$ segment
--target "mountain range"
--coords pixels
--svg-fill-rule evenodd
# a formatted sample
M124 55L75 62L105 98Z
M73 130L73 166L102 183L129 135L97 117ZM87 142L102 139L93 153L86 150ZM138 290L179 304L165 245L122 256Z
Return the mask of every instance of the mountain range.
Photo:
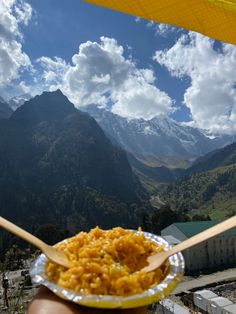
M158 116L150 120L138 119L132 119L130 120L115 114L108 110L100 108L94 104L80 109L85 111L95 119L114 144L121 147L126 151L131 154L137 159L148 166L155 167L164 166L170 168L185 168L190 166L194 160L228 144L232 143L236 137L227 135L209 136L205 131L181 124L167 117L162 116ZM1 103L0 106L0 117L5 118L9 116L26 101L33 97L28 94L24 94L10 99L7 104L2 98L3 107L1 115Z
M195 159L223 146L233 142L235 138L227 135L211 137L207 136L205 132L193 127L183 125L167 117L158 116L150 120L138 119L133 119L129 120L113 113L105 109L99 108L93 104L85 108L86 112L92 115L112 141L122 147L128 152L141 161L151 167L164 166L171 168L186 167L190 165Z
M157 117L148 121L141 119L136 119L128 120L112 113L104 109L99 109L97 106L91 105L85 109L89 114L93 116L113 142L125 148L128 152L128 159L134 171L138 176L145 188L154 195L157 193L157 197L153 196L154 200L157 199L158 207L164 203L169 205L178 212L185 211L191 216L197 214L201 214L205 217L209 215L214 219L221 219L236 214L236 149L235 136L210 136L204 131L177 123L171 119L164 117ZM193 162L183 169L183 158ZM178 164L181 168L176 167Z
M117 225L135 228L140 224L140 218L139 211L151 207L148 201L148 196L130 167L126 154L120 147L114 146L94 119L87 114L76 109L59 90L55 92L46 92L27 101L12 114L10 118L0 120L0 214L30 229L34 228L46 222L58 225L73 232L80 230L86 230L97 225L107 228Z
M200 212L221 218L234 212L236 203L236 143L228 144L234 137L224 136L211 138L198 129L182 125L168 118L157 117L149 121L141 119L128 120L93 105L89 106L82 112L75 108L59 90L55 92L46 92L29 100L13 111L2 98L0 102L5 113L0 121L0 208L1 214L14 219L22 223L22 212L25 218L23 225L41 225L47 215L47 221L74 230L81 228L86 229L96 224L107 227L117 224L132 227L140 223L141 212L153 210L149 203L147 190L153 194L158 192L162 203L170 203L171 207L179 211L185 210L191 214ZM183 157L187 160L195 159L191 166L184 168L173 168L173 161L183 161ZM169 165L172 161L172 169L162 165Z

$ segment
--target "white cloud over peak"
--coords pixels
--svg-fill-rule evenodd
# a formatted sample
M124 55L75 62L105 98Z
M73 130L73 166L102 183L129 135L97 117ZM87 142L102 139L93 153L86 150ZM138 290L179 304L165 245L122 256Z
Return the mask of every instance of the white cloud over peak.
M165 114L173 110L171 100L167 94L161 91L154 85L155 79L153 71L149 69L139 69L131 58L124 58L124 48L118 44L114 38L101 37L100 42L94 42L88 41L80 45L78 53L72 56L72 64L66 64L64 60L57 58L51 59L44 56L38 60L43 70L43 76L44 84L52 89L60 88L69 98L72 102L78 106L84 106L93 103L106 107L108 103L112 102L113 106L112 110L120 115L131 118L140 118L149 119L159 114Z
M22 47L22 42L23 36L19 28L21 23L27 25L31 17L32 13L32 9L30 5L26 2L19 0L0 0L0 66L0 90L11 83L13 80L18 78L20 71L26 68L30 69L31 65L30 60L26 53L23 52Z
M164 92L159 90L153 83L154 77L152 71L148 70L137 70L135 74L130 76L123 84L121 90L115 91L112 94L112 99L114 103L112 111L117 114L131 119L134 118L139 118L150 119L158 115L163 114L167 114L175 109L172 106L172 101L168 95Z
M36 62L40 64L41 68L43 69L43 73L42 73L40 78L44 83L48 89L52 88L53 89L57 89L61 84L64 76L69 68L69 65L63 59L58 57L54 57L53 59L48 57L42 57L36 60Z
M203 129L208 129L214 133L225 133L229 134L236 133L236 76L235 72L236 66L236 47L229 44L223 44L216 49L214 46L214 40L208 38L197 33L189 32L189 34L181 36L179 40L168 50L160 51L156 51L154 58L157 62L166 67L173 76L180 78L187 76L191 81L190 85L186 90L184 94L184 103L190 109L192 116L195 125Z

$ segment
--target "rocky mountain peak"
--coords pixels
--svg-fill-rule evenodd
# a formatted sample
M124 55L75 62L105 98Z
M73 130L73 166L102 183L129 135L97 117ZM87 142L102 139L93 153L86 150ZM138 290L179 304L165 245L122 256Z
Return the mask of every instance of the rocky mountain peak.
M27 101L20 107L14 112L11 118L14 120L27 122L31 123L38 123L42 121L50 121L63 119L66 115L75 113L77 110L74 106L63 93L59 90L52 92L44 92L40 95L36 96L28 101Z

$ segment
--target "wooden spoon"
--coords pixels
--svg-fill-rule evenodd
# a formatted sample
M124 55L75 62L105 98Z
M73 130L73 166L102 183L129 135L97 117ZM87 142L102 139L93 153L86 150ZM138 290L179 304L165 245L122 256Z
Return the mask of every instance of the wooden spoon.
M148 272L152 271L161 266L168 258L169 257L181 251L183 251L200 243L217 235L226 231L231 228L236 227L236 216L234 216L230 218L194 236L186 240L166 251L152 255L147 258L148 266L144 267L141 271Z
M53 247L47 244L38 238L26 231L7 220L2 217L0 217L0 226L4 228L30 243L38 248L52 261L67 268L71 268L71 264L64 252L60 251L58 251Z

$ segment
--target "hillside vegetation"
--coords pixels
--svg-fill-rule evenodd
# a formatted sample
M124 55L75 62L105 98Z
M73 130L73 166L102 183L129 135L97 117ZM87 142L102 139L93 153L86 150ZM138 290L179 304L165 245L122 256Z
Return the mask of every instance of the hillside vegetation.
M171 207L179 211L187 212L193 215L197 213L200 214L210 214L212 219L221 219L236 214L236 164L216 168L212 170L196 173L184 178L177 183L168 185L164 187L161 193L161 199L171 204Z

